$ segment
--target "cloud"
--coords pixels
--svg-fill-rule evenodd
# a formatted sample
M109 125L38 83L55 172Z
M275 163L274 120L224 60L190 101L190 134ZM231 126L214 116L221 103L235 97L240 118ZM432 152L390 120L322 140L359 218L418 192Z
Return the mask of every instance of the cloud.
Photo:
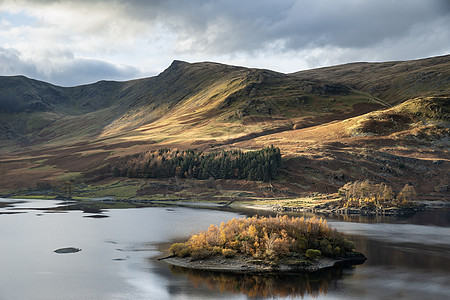
M134 67L129 66L117 65L107 62L95 59L81 58L76 58L58 70L54 70L49 74L47 75L48 81L64 86L78 85L103 80L127 80L134 78L141 77L140 71Z
M55 55L60 60L42 58L38 61L23 59L19 50L0 48L0 74L8 76L17 75L25 75L32 78L53 83L57 85L66 86L70 86L94 82L101 80L125 80L142 76L139 69L129 66L118 65L103 61L94 59L75 57L67 53L59 55Z
M156 1L151 5L143 5L143 1L135 1L124 14L128 16L148 17L150 23L161 23L174 34L172 54L204 60L210 57L219 58L223 61L274 69L291 73L301 68L309 68L355 61L405 60L443 54L450 52L450 46L447 41L450 40L450 3L446 0L410 0L406 1L378 0L357 1L353 0L328 1L320 0L285 0L271 1L267 0L251 1L226 0L206 1L198 0L184 1Z
M450 27L450 2L446 0L264 0L130 0L126 1L86 0L5 0L0 2L0 46L16 54L17 70L21 70L70 84L70 78L62 80L62 76L73 76L76 83L103 79L97 77L110 73L109 78L123 78L137 74L154 75L166 67L174 59L193 61L210 60L247 66L268 68L284 72L292 72L300 69L356 61L375 61L419 58L450 53ZM4 66L0 70L14 67L12 63Z
M450 20L450 10L446 0L410 0L406 1L378 0L359 1L351 0L330 1L318 0L304 0L300 1L290 0L260 0L256 1L224 0L207 1L201 0L184 1L180 0L170 0L168 1L128 1L123 11L123 17L132 20L146 20L147 24L161 23L172 31L176 37L176 52L198 51L216 54L257 51L276 46L283 50L299 50L317 47L364 48L381 43L386 40L394 41L410 33L414 27L420 25L432 29L436 20Z

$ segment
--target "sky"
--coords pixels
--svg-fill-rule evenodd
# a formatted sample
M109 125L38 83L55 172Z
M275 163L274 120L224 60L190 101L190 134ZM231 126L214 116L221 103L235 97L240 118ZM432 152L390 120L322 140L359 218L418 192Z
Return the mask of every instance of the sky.
M192 62L212 61L227 64L269 69L285 73L352 62L406 60L450 54L450 0L146 0L0 0L0 76L21 75L63 86L73 86L105 80L126 80L157 75L169 66L174 59Z

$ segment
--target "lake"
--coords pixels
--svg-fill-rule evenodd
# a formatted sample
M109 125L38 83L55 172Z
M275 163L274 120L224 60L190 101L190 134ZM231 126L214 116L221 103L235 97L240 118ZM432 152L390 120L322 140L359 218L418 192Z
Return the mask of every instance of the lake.
M332 269L314 274L300 274L296 276L274 276L234 275L194 272L170 266L164 262L156 260L172 242L185 239L191 234L212 224L219 224L233 218L244 217L243 213L196 208L176 207L155 207L105 210L101 215L73 210L64 210L64 202L49 200L20 200L0 199L0 299L239 299L312 299L447 299L450 293L450 210L420 212L408 218L381 217L373 218L354 217L328 219L330 225L345 233L356 243L357 249L369 258L363 265L347 268ZM53 251L64 247L82 248L81 252L69 254L58 254ZM55 212L54 207L63 207Z

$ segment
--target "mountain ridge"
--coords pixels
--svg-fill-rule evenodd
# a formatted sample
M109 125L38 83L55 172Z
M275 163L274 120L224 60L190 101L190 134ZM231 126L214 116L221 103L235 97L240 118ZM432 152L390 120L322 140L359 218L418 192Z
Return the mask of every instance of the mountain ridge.
M315 77L313 78L325 79L331 77L336 78L336 82L344 82L353 87L372 94L373 96L380 97L392 102L391 104L397 104L415 95L419 92L437 93L438 92L448 92L450 85L450 54L441 56L410 61L401 61L370 63L360 62L308 70L292 73L292 75L302 78ZM389 89L403 89L403 93L390 93Z

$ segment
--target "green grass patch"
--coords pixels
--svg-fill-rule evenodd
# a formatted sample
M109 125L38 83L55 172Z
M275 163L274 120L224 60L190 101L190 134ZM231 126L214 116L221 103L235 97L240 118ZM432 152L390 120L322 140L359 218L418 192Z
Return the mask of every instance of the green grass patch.
M135 196L136 196L137 192L141 187L141 186L137 184L135 185L126 185L114 187L115 186L104 187L100 189L95 189L95 188L89 191L82 191L80 192L80 196L96 198L104 197L109 196L113 196L117 198L131 198Z
M55 195L39 195L21 194L17 194L12 196L9 198L16 199L28 199L45 200L50 200L55 198Z
M29 171L43 171L56 169L56 166L50 165L38 165L40 166L36 166L26 169Z
M60 181L75 180L82 177L82 173L80 172L66 172L66 173L56 176L55 179L56 180Z

